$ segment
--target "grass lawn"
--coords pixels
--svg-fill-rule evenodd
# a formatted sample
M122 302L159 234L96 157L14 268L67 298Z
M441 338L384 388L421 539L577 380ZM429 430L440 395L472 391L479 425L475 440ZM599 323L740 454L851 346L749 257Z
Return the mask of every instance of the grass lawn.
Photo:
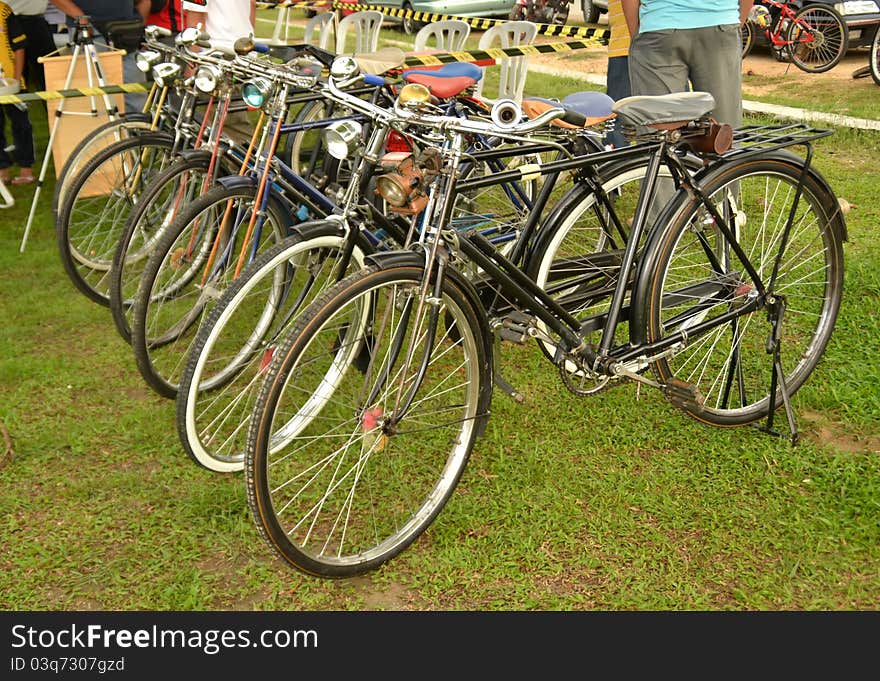
M428 531L410 548L380 570L352 580L323 581L291 571L272 556L249 518L242 475L214 475L193 465L182 451L175 431L175 404L149 391L137 372L130 347L115 333L108 311L75 291L60 265L50 210L53 181L43 189L26 252L18 252L34 187L12 187L17 203L0 214L0 421L12 447L0 440L0 610L245 609L249 610L372 609L453 610L875 610L880 602L880 260L880 134L839 130L816 145L815 164L849 205L843 305L829 348L815 372L794 399L802 439L798 447L750 429L713 429L690 420L653 391L625 385L584 400L569 394L536 346L504 346L501 371L527 399L519 405L496 390L491 420L454 495ZM871 105L880 112L880 88L855 81L831 95L855 111ZM561 96L584 84L533 73L525 91ZM826 95L821 87L790 92L792 106L809 107ZM32 107L39 159L46 148L46 114ZM394 29L382 35L399 42L407 36Z

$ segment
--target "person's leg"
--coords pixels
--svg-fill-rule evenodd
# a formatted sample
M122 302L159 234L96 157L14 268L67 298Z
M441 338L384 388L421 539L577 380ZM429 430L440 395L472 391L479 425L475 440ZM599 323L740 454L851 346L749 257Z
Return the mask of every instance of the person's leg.
M672 29L638 34L631 42L628 61L631 95L658 95L688 91L688 66L682 59L678 46L685 31Z
M123 79L125 83L145 83L145 74L137 68L135 58L137 53L131 52L123 56L122 62L123 68ZM146 100L146 95L139 93L128 93L124 95L124 103L126 112L138 112L142 111Z
M628 56L623 56L608 58L606 82L606 94L616 101L631 95L628 67ZM620 148L626 145L626 141L619 128L617 121L613 121L611 127L604 140L606 144L610 144L615 148Z
M7 114L11 122L13 140L15 145L14 157L21 170L19 175L12 183L25 183L33 181L33 174L31 169L34 163L34 148L33 133L26 104L20 105L8 105Z
M5 112L10 105L0 105L0 180L7 183L10 179L9 174L9 169L13 162L12 158L6 150L7 144L5 133Z
M19 19L27 36L25 80L30 91L45 90L45 81L43 69L43 65L39 63L38 59L51 53L57 49L49 27L43 16L31 15L19 15Z
M729 124L735 128L742 126L742 74L741 43L738 23L692 30L690 68L691 80L695 91L711 92L716 102L712 114L719 122Z

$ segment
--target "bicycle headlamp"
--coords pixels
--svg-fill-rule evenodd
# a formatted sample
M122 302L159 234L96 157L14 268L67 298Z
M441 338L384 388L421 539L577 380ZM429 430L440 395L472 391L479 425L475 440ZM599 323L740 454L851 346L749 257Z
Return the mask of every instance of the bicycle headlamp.
M153 68L153 78L160 87L170 86L174 80L181 73L181 65L168 62L164 62L155 65Z
M200 28L194 27L189 27L179 32L175 39L175 43L178 45L188 45L193 44L198 40L201 35Z
M160 53L154 50L141 50L135 54L135 63L140 72L149 73L152 67L160 61L161 57Z
M221 76L219 69L212 65L202 65L197 70L194 79L194 85L200 92L208 94L213 92L216 88Z
M266 78L258 77L244 83L242 87L242 97L245 102L250 108L257 109L263 106L264 102L269 98L272 90L272 85Z
M424 175L411 152L391 152L384 155L380 161L380 165L383 171L376 179L376 191L387 203L393 212L414 214L422 211L427 204L427 196L424 190Z
M361 141L363 132L361 124L352 120L341 120L328 125L323 134L328 154L334 158L341 160L346 158L354 153Z
M330 69L331 76L336 79L344 79L353 76L359 72L359 67L356 60L350 56L342 56L333 60Z

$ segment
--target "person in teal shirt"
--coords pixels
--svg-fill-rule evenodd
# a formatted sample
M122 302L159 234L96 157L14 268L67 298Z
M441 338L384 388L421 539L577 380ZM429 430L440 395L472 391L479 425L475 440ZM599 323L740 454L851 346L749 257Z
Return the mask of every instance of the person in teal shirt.
M622 0L631 39L628 64L632 95L658 95L692 90L710 93L716 101L712 114L719 122L738 127L742 125L741 62L742 47L740 29L753 4L753 0Z

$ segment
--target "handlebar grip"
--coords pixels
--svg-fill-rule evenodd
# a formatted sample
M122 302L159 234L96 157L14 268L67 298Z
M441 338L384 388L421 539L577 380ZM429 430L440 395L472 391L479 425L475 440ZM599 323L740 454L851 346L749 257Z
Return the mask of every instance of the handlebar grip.
M370 74L366 74L364 77L364 81L367 85L371 85L378 86L384 85L385 81L384 77Z
M170 29L153 24L148 24L148 27L157 35L161 37L171 37L172 33Z
M270 47L267 45L255 42L254 42L253 46L253 50L256 52L265 54L269 53Z
M560 120L576 127L584 127L587 121L586 116L578 112L572 110L566 109L565 113Z

